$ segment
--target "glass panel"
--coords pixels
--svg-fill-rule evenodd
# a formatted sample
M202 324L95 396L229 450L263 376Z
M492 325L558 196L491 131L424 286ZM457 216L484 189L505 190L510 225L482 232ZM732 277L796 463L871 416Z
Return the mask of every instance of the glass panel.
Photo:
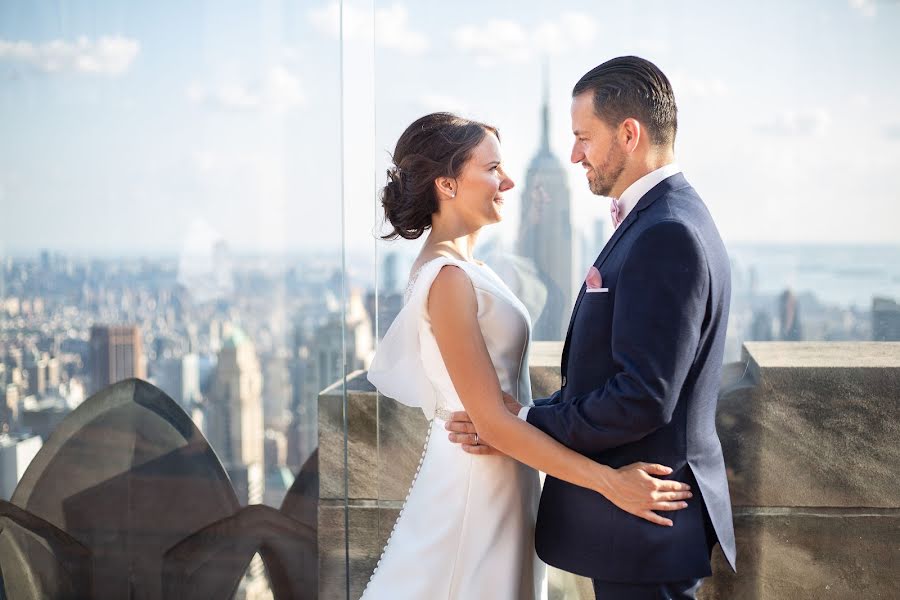
M484 228L474 254L492 267L526 305L534 323L532 352L548 358L541 370L558 363L569 317L586 274L613 234L608 199L591 194L582 167L569 162L573 139L569 115L572 87L585 72L611 57L636 54L654 61L671 79L679 109L676 157L686 177L703 198L726 245L732 269L731 305L722 376L719 431L739 494L746 486L736 444L756 416L744 412L756 381L745 341L884 341L899 340L900 248L896 231L900 210L890 197L892 168L900 158L895 105L900 94L897 77L886 77L898 48L893 36L900 14L891 2L773 3L734 5L637 2L569 3L564 10L541 2L461 2L451 9L380 1L375 3L376 186L383 184L397 138L414 119L434 111L452 111L499 127L505 168L517 185L504 194L503 222ZM424 419L397 403L379 397L379 518L393 521L403 504L425 434ZM378 242L377 336L380 341L402 306L402 291L423 239ZM550 577L550 598L592 597L587 582L556 573ZM535 398L560 388L555 372L534 387ZM390 231L379 212L375 225L382 234Z
M341 133L343 141L343 184L345 287L344 323L346 388L344 410L346 434L345 513L347 564L345 587L347 598L360 598L375 562L371 554L373 533L379 530L380 523L371 505L377 497L378 476L375 467L378 454L378 406L365 376L374 352L377 308L376 283L376 251L372 224L375 212L373 181L374 166L373 156L375 124L374 71L374 0L343 0L341 4L342 28L342 82L343 116ZM338 589L322 591L321 597L337 597Z
M344 505L342 455L319 479L319 395L346 373L342 327L346 312L341 214L340 41L320 16L331 12L331 3L270 2L184 5L165 1L121 4L4 2L0 9L0 164L3 233L0 245L0 496L0 587L8 597L88 597L87 584L96 598L147 597L304 597L318 586L318 544L344 579L345 546L342 534L317 543L319 495L327 508ZM345 432L340 428L323 432L340 447Z

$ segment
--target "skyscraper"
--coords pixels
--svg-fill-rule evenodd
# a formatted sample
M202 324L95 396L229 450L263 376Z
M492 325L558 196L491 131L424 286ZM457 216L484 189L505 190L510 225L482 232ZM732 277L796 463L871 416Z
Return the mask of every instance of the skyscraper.
M317 446L317 405L319 392L343 379L345 375L357 370L368 368L374 351L374 344L372 323L359 290L350 291L346 311L335 311L326 322L316 328L310 339L297 339L298 346L294 352L292 370L292 379L294 394L291 424L288 437L288 465L295 469L300 468Z
M900 341L900 305L893 299L881 297L873 297L872 314L872 339L875 341Z
M91 394L123 379L135 377L144 379L141 338L139 329L135 326L110 326L96 325L91 328L90 341Z
M0 430L0 499L9 500L19 481L30 463L42 446L42 442L39 436L31 434L10 434Z
M48 359L40 354L37 349L30 349L25 354L25 368L27 373L28 383L28 393L42 398L47 392L47 375Z
M179 358L172 358L155 361L151 366L151 373L154 384L165 392L188 412L190 413L194 404L200 400L200 390L199 357L195 354L189 353Z
M384 256L378 284L375 289L366 294L365 308L371 319L372 329L372 334L377 340L382 338L402 308L404 299L403 290L399 289L398 264L398 256L396 252L390 252Z
M262 400L262 376L259 362L253 344L240 329L234 328L225 340L219 355L209 395L208 416L208 437L212 446L224 464L242 504L262 503L264 488L264 434Z
M338 381L342 380L344 376L356 370L368 368L374 349L371 320L363 301L361 291L353 289L350 293L345 314L336 313L329 321L316 331L311 358L314 363L317 380L315 389L317 393ZM343 315L344 324L340 323Z
M534 323L533 340L561 340L566 334L568 319L573 302L571 201L566 174L561 162L552 152L549 141L549 101L545 74L543 103L541 117L541 139L538 151L531 161L526 174L518 241L518 251L521 256L532 262L540 280L547 289L546 301L540 314L531 314Z

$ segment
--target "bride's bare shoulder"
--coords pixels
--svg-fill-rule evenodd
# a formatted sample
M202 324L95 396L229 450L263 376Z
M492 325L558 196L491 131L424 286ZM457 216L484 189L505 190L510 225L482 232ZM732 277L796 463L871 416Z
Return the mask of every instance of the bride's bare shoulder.
M457 260L455 257L447 253L439 252L428 252L419 255L414 262L410 271L410 278L412 279L425 265L433 260L440 258L448 258L453 260Z

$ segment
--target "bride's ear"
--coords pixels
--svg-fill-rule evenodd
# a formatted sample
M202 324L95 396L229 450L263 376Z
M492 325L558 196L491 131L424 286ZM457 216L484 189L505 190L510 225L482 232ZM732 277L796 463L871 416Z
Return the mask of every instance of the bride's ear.
M455 178L443 177L438 177L435 181L435 187L437 194L438 200L445 200L455 198L456 195L457 185Z

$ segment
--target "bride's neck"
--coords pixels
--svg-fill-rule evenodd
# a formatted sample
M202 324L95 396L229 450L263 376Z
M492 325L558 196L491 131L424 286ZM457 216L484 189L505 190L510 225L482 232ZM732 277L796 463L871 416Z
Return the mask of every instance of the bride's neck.
M475 245L478 235L478 231L460 234L462 232L450 232L438 230L432 230L423 247L423 251L431 250L436 253L448 253L468 262L474 262L473 253Z

